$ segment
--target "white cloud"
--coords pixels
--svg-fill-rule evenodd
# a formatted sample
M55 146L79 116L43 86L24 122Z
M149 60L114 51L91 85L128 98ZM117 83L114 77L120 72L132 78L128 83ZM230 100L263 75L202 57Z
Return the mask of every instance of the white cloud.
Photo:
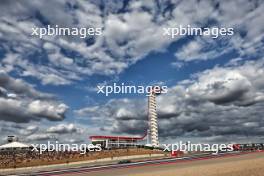
M175 55L179 61L180 60L186 62L197 60L205 60L214 59L222 55L227 53L232 50L232 46L227 42L229 41L223 38L217 39L212 39L209 37L199 37L194 40L192 40L181 48L175 53ZM220 46L219 42L223 43Z
M33 114L39 116L43 116L47 117L51 119L58 120L63 120L65 111L69 108L64 104L56 104L49 102L48 102L37 100L34 101L32 101L28 106L28 111Z
M51 134L41 133L37 133L39 134L34 134L27 136L25 140L28 141L36 141L34 142L38 141L42 141L45 140L43 141L51 140L55 140L59 137L57 135Z
M34 133L36 133L39 129L39 127L34 125L31 125L27 127L20 130L19 129L19 134L22 135L27 135L25 136L32 135Z
M65 114L68 108L68 106L60 102L55 99L54 95L38 91L30 84L20 79L16 79L11 77L3 72L0 72L0 120L16 122L22 123L23 122L28 122L32 120L39 120L43 119L56 120L62 120L65 118Z
M49 3L39 2L29 3L29 1L23 3L19 2L10 2L6 3L1 6L1 19L0 33L1 39L5 41L5 45L6 57L0 66L8 72L16 71L23 76L30 76L35 77L40 80L44 84L52 84L57 85L70 84L81 79L83 75L91 76L95 74L106 75L118 74L151 52L155 51L162 52L171 43L177 41L182 37L178 36L174 39L163 36L163 27L174 27L180 24L185 25L199 26L207 24L209 20L213 20L221 27L235 27L235 36L230 38L223 39L223 41L214 40L204 37L196 39L190 42L179 51L175 53L178 59L185 61L213 59L233 49L238 50L241 55L253 54L259 52L263 49L262 39L264 26L262 17L263 5L251 3L247 1L243 2L216 2L198 1L186 0L188 1L174 2L165 1L158 5L153 1L146 2L136 1L130 2L123 13L117 13L123 6L123 2L108 2L104 11L99 8L100 3L82 2L70 2L64 1ZM103 27L103 35L94 38L89 45L85 39L67 36L62 37L46 36L43 41L35 37L29 37L31 31L31 27L42 26L47 23L70 27ZM32 62L34 53L43 54L46 52L49 62L45 65ZM242 29L248 34L243 38L239 34ZM67 50L73 53L72 55L65 54L62 50ZM18 54L12 54L11 50L16 50ZM173 8L168 8L169 3ZM219 42L223 45L218 47ZM22 68L22 72L17 70Z
M60 134L73 133L78 131L79 130L75 125L71 123L72 124L59 124L56 126L52 126L47 129L47 132L50 133L56 133Z
M157 96L157 105L160 136L162 141L169 139L182 138L190 140L208 141L225 142L229 139L235 142L247 140L247 136L251 136L252 141L260 141L264 132L261 127L264 125L261 120L263 112L264 96L263 73L264 63L262 58L256 61L248 61L241 65L229 66L221 68L217 67L198 73L184 84L176 85L168 89L168 93ZM147 101L142 99L113 99L103 105L84 108L76 111L77 114L82 116L95 126L109 133L135 134L139 135L145 133L148 126L147 119ZM216 135L216 139L211 137Z

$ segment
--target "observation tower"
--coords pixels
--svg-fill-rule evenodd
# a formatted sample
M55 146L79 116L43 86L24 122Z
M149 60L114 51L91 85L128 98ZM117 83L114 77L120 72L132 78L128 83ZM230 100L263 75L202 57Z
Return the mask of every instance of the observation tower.
M157 113L156 96L160 94L161 94L162 90L159 86L153 86L150 91L148 97L148 122L149 124L148 137L150 137L150 140L151 146L156 147L160 146L159 145L158 134L158 128Z

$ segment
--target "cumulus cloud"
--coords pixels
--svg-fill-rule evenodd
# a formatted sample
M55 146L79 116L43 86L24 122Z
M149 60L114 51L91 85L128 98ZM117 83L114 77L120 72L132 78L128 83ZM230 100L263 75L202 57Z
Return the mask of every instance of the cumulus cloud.
M198 3L194 6L188 5L191 1L186 1L180 4L174 9L173 14L175 18L182 16L182 20L190 24L194 27L199 26L204 26L208 25L210 20L214 21L211 25L211 27L215 26L220 27L232 27L234 30L234 34L232 37L220 36L216 39L212 39L211 37L196 37L192 40L190 40L178 50L175 53L176 58L187 62L197 60L203 60L214 59L227 53L233 50L237 52L244 57L258 57L262 51L264 46L262 41L263 39L264 24L258 22L264 19L261 13L264 9L264 5L257 1L251 2L244 0L242 1L225 2L221 1L212 1L208 2L204 1Z
M45 93L38 91L31 85L20 79L15 79L4 73L0 72L0 88L1 93L0 100L0 119L5 121L9 121L21 123L28 122L32 120L37 120L46 119L54 121L63 120L65 116L65 113L68 108L68 106L56 100L54 96L50 94Z
M53 134L39 133L38 134L34 134L27 136L25 140L28 141L41 141L54 140L58 138L58 136Z
M231 141L239 141L248 140L249 135L253 141L259 141L264 132L263 129L264 124L262 118L264 101L263 80L262 76L264 65L263 59L255 61L248 61L241 65L233 66L228 66L220 68L216 67L196 74L191 80L184 81L189 84L179 84L174 86L169 89L167 94L157 96L158 116L161 140L180 138L199 138L205 141L224 141L228 139ZM100 107L89 107L75 111L77 114L85 117L89 117L102 128L110 133L143 134L148 127L147 118L147 104L146 100L138 99L113 99L106 104ZM101 119L100 123L97 119Z
M60 134L73 133L79 131L79 129L73 124L60 124L56 126L52 126L47 129L47 132L50 133L56 133Z
M17 94L28 96L36 98L52 98L52 95L47 93L43 93L38 91L31 85L25 82L21 79L16 79L9 76L9 75L2 71L0 71L0 85L1 89L0 90L2 93L6 91L7 88L10 92Z
M260 52L263 47L262 41L264 27L262 21L263 4L258 2L238 1L233 2L211 1L200 1L190 0L177 2L165 1L160 2L152 1L146 2L136 1L132 1L128 3L113 1L103 3L94 1L80 1L70 2L66 0L62 1L55 1L50 3L25 1L23 3L19 1L2 1L0 9L1 20L0 33L1 47L4 52L0 66L4 70L8 72L16 72L21 76L38 78L44 84L65 85L83 79L83 75L90 76L95 74L104 75L111 75L118 74L151 52L163 52L167 46L178 41L184 36L176 36L173 40L169 37L163 36L163 28L181 25L185 26L189 24L195 27L210 26L210 21L214 22L214 25L221 27L235 27L235 34L232 38L225 37L214 40L209 37L195 38L189 41L180 49L176 51L175 56L182 61L204 60L213 59L226 53L233 49L243 56ZM30 36L32 27L44 27L49 24L65 27L99 27L103 28L103 34L100 36L81 39L77 37L67 36L46 36L42 39Z
M252 61L247 62L243 65L238 67L217 68L217 67L212 70L208 70L201 73L197 75L198 79L198 82L189 87L188 90L191 96L201 96L208 100L217 104L226 104L231 103L235 105L247 106L248 105L253 104L264 101L262 78L260 78L263 73L263 59L256 62Z
M31 125L27 127L20 130L19 133L21 135L27 135L25 136L32 135L34 133L36 133L39 129L39 127L35 125Z
M209 37L198 37L194 40L192 40L181 48L175 53L176 58L179 60L187 62L197 60L205 60L214 59L222 55L227 53L233 49L231 45L226 41L227 40L222 38L220 39L213 39Z
M79 124L65 123L59 123L56 125L54 125L54 122L46 122L34 121L29 124L27 123L19 123L6 121L2 121L1 123L0 134L0 143L6 143L6 137L10 135L13 135L18 137L19 141L26 142L34 143L51 141L55 141L70 143L80 143L86 140L88 135L87 134L83 135L87 131L86 127Z
M215 59L234 50L242 58L257 58L263 51L263 36L264 32L263 13L264 4L259 1L198 1L194 0L178 1L131 1L127 3L120 1L72 1L64 0L47 3L40 1L12 1L2 0L0 8L0 69L5 72L0 72L0 119L4 122L27 122L47 119L52 121L64 119L67 105L56 100L52 95L39 91L33 86L20 79L11 78L10 74L19 77L32 77L37 79L44 85L65 85L73 83L96 74L109 76L118 74L152 52L164 52L169 45L174 44L181 45L174 51L176 60L172 62L172 66L179 68L184 67L188 61ZM161 136L165 137L186 136L201 136L211 140L217 140L224 139L226 135L240 139L247 135L253 135L258 136L263 134L263 126L260 117L263 100L263 61L251 61L243 65L230 63L223 68L218 67L198 73L192 78L183 81L178 85L170 88L170 92L166 95L161 95L158 99L160 127ZM93 125L100 126L102 130L118 133L139 134L144 133L147 127L146 100L114 99L103 105L88 107L75 111L78 116L88 117ZM215 39L208 37L202 37L184 38L184 36L177 36L173 39L167 36L163 36L163 28L170 27L185 26L189 24L194 27L216 26L234 28L234 36ZM103 32L101 36L83 39L71 36L46 36L42 39L30 36L32 27L45 27L49 24L64 27L103 27ZM54 133L74 131L74 126L70 129L64 124L47 128ZM42 133L32 134L27 138L35 140L51 138L51 134L45 134L42 129ZM22 134L29 134L35 129L28 129ZM249 128L254 130L245 132ZM8 130L14 131L13 127Z

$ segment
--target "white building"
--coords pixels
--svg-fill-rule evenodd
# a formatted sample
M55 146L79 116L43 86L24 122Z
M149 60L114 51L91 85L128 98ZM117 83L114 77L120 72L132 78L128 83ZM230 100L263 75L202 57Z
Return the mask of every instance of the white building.
M16 151L20 151L29 150L31 146L23 143L22 142L18 142L18 138L14 136L8 136L7 141L9 143L4 144L0 146L0 151L4 151L8 152L11 151L9 152L13 151L11 152Z

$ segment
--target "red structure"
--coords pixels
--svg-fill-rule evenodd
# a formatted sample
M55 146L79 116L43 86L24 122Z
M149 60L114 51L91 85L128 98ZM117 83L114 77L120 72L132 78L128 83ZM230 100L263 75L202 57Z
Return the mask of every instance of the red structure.
M91 143L95 145L97 144L101 144L102 148L110 149L113 148L119 148L134 147L138 145L139 145L138 142L144 140L147 134L145 134L145 135L141 137L123 136L97 136L99 135L94 136L90 136L90 140L93 142Z
M172 151L171 153L171 157L179 157L183 156L184 152L182 151Z

